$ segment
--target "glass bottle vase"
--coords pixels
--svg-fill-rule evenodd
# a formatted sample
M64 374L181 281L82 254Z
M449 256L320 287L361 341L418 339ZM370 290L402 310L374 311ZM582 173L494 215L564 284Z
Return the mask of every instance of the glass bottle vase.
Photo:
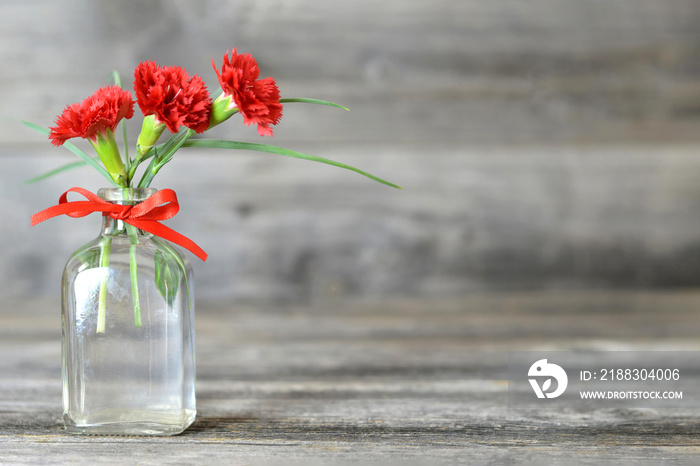
M62 283L63 415L67 431L82 434L131 435L173 435L183 432L195 419L194 301L192 269L184 253L177 247L155 236L108 216L103 216L102 230L99 236L76 251L65 265ZM111 188L98 191L100 197L109 202L126 205L137 204L155 193L155 189Z

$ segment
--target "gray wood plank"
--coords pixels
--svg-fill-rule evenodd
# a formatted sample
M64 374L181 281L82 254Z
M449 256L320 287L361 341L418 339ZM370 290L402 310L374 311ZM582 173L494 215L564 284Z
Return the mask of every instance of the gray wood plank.
M212 253L208 265L195 264L203 297L306 302L339 298L454 295L473 290L697 286L700 272L698 261L697 170L700 40L697 0L531 0L522 3L509 0L404 0L329 2L323 0L235 1L188 1L37 0L0 3L0 177L0 258L0 296L52 295L66 256L95 233L94 220L57 220L29 231L26 220L70 186L102 187L97 174L76 171L37 186L23 186L23 180L76 159L17 122L23 118L48 127L65 106L81 99L105 83L111 70L119 69L128 88L134 66L144 58L184 67L203 76L213 92L217 82L210 61L234 46L258 56L264 76L275 76L284 96L320 97L348 105L352 112L290 103L271 143L351 163L406 187L396 193L341 170L258 154L215 155L184 151L159 177L158 184L178 190L184 210L172 223ZM215 131L211 136L261 141L238 117ZM129 129L132 139L141 124L134 118Z
M435 463L539 461L588 464L617 461L658 463L691 461L700 451L697 411L630 409L565 410L547 413L532 409L508 410L506 362L508 350L557 349L650 349L699 350L696 310L700 297L697 292L572 292L568 293L512 293L468 296L463 298L342 303L324 306L255 306L218 302L200 303L197 319L199 420L183 435L171 438L83 437L62 434L60 423L60 344L55 304L45 301L6 302L17 312L2 315L0 333L0 460L6 463L94 463L184 464L207 461L247 464L286 462L306 464L311 461L339 463L427 461Z
M66 105L84 98L104 83L112 69L118 69L129 83L135 64L146 59L183 67L204 77L213 91L218 86L210 62L234 46L259 57L264 75L276 76L285 96L309 96L337 100L353 109L358 118L318 119L314 110L300 106L285 118L278 135L298 140L385 141L542 141L698 140L695 128L700 99L697 70L700 47L697 4L692 0L618 0L614 2L595 0L532 0L525 2L464 0L402 0L335 2L332 6L322 0L289 0L263 3L251 0L194 3L184 0L115 3L107 0L39 0L29 3L2 3L2 39L0 46L3 72L0 76L0 115L48 124ZM25 137L10 124L0 126L0 142L25 142Z
M345 298L427 297L493 290L698 286L700 264L696 259L700 227L697 181L700 165L695 144L638 144L582 146L554 145L505 146L402 144L372 144L344 147L319 143L291 147L355 165L404 185L402 192L373 182L352 172L309 162L260 153L184 150L162 172L157 186L176 189L182 211L166 224L197 241L211 256L205 264L194 258L198 294L209 299L265 300L308 303ZM95 190L105 184L87 167L28 187L22 181L75 158L59 148L43 147L29 157L24 152L4 158L0 181L0 218L0 254L6 266L0 269L0 296L54 295L65 262L74 249L97 236L100 219L95 215L82 219L60 218L29 228L29 216L56 202L59 195L73 185Z

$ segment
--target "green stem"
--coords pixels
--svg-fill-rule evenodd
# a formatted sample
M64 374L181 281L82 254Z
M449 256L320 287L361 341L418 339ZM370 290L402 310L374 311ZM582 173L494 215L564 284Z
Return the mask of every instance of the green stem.
M156 157L154 157L148 166L141 179L138 185L139 188L145 188L149 187L153 179L159 170L157 162Z
M129 155L128 144L127 129L125 121L122 121L121 125L125 158L124 162L127 175L130 173L131 161ZM113 81L115 85L121 88L122 84L121 76L119 72L114 69L110 74L110 76ZM130 185L131 178L127 176L126 183L126 187L129 187Z
M131 182L133 179L135 175L136 170L142 161L143 159L141 154L137 152L135 159L131 162L127 171L127 175L131 186Z
M138 185L139 188L148 188L156 174L158 173L161 168L171 160L175 152L182 147L185 142L192 136L195 134L195 131L184 127L179 130L180 131L171 137L165 144L161 152L155 154Z
M127 133L126 125L123 121L121 124L122 128L123 143L124 149L125 164L125 168L127 175L127 187L131 187L131 177L128 175L131 171L132 162L129 155Z
M134 312L135 326L138 328L142 326L140 304L138 285L137 268L136 247L138 244L138 236L137 229L133 226L129 224L126 224L126 228L131 242L129 253L130 257L130 271L132 294L132 299Z
M111 247L111 237L103 237L100 243L100 261L99 265L104 273L100 286L98 309L97 333L104 333L106 325L106 303L108 274L109 274L108 270L110 261Z

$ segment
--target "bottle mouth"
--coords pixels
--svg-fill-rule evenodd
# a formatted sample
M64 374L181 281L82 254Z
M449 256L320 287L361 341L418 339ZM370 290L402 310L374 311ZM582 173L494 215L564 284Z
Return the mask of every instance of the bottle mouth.
M109 202L119 203L132 202L141 202L157 192L158 190L154 188L103 188L98 190L97 195L102 199Z

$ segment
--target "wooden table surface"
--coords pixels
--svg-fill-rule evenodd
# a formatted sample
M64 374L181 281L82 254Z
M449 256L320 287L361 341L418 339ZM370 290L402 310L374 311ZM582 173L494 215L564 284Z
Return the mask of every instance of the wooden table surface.
M202 464L294 464L493 463L598 464L607 462L669 464L692 462L700 457L700 412L653 409L509 410L507 402L507 351L512 350L700 350L700 292L579 292L491 294L421 301L405 300L365 303L331 303L302 307L197 302L197 374L198 418L189 430L177 437L84 437L65 434L61 428L60 319L56 301L4 302L0 319L0 462L4 464Z

